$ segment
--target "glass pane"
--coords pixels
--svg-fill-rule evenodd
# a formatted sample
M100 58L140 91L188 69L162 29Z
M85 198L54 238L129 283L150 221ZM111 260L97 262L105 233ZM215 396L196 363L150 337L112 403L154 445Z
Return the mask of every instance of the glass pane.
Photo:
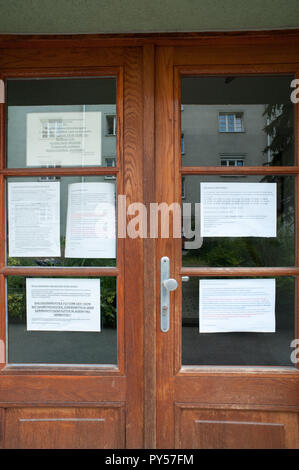
M237 157L244 156L244 166L285 166L294 164L294 107L290 98L292 90L290 86L293 76L239 76L221 77L183 77L181 84L182 108L181 115L181 131L184 135L184 154L182 158L182 166L221 166L221 155L226 154Z
M8 363L13 364L117 364L117 328L116 277L100 277L100 310L93 313L101 325L101 331L44 331L30 330L27 323L29 319L27 314L26 303L26 277L10 276L7 280L7 287L8 301L7 305L8 323ZM66 279L70 279L75 282L78 278L58 278L64 283ZM55 278L47 278L49 284ZM46 302L51 300L50 296L45 298ZM44 313L50 317L50 312ZM55 327L49 325L49 329Z
M276 277L275 325L275 332L219 332L199 333L199 277L190 277L190 281L182 283L182 365L191 365L272 366L294 366L290 358L292 350L289 345L294 338L294 307L295 279L290 277ZM224 300L219 309L215 309L215 315L221 313L221 308L224 304Z
M11 266L62 267L116 266L116 181L109 176L74 176L70 177L7 177L8 188L7 203L8 207L7 264Z
M295 205L294 190L295 178L291 176L240 176L235 177L229 176L209 176L193 175L191 176L184 176L185 184L183 207L183 215L189 203L191 210L191 224L192 230L188 236L192 236L192 231L196 233L196 238L187 238L188 231L184 229L184 236L182 246L182 266L234 267L265 267L294 266L295 260ZM227 183L242 183L246 189L246 183L276 183L277 199L277 218L276 222L277 232L277 237L245 236L217 236L200 237L200 222L199 217L195 218L195 203L201 203L201 183L211 183L219 183L219 188ZM239 225L243 224L240 218Z
M85 78L83 79L9 79L7 83L7 107L8 119L7 142L7 168L107 166L106 158L116 157L116 78Z

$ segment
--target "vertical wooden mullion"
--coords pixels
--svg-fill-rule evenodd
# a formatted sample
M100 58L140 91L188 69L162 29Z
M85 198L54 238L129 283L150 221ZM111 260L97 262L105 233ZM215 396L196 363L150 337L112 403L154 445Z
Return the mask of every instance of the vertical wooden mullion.
M182 177L181 170L182 166L181 143L181 135L182 131L181 118L181 75L178 68L174 66L173 100L174 102L174 132L174 156L175 178L175 184L176 192L174 202L181 204L181 221L183 216L182 183ZM178 238L173 240L175 251L174 258L175 278L178 282L178 287L175 292L174 311L174 346L174 374L178 373L181 367L182 347L182 283L180 274L182 266L182 239Z
M144 264L143 251L143 240L139 238L132 239L127 236L124 249L125 263L124 269L125 279L125 290L124 301L126 317L125 322L125 339L127 395L126 404L126 448L142 448L144 443L144 420L143 416L144 402L144 353L143 346L144 342L143 279L143 268ZM142 81L142 48L126 48L124 55L124 124L124 153L123 157L124 171L124 193L127 197L127 207L130 203L143 201L143 116Z
M117 306L117 333L118 355L118 367L123 374L125 370L125 354L124 325L125 321L124 298L124 240L117 237L117 266L120 270L119 274L116 278ZM117 147L116 164L120 171L116 177L116 207L117 221L118 219L118 196L124 192L123 187L124 183L123 178L123 129L124 125L123 106L123 68L121 68L117 75L117 132L116 136L117 142ZM118 230L118 225L115 229Z
M156 265L155 240L150 237L150 226L149 222L150 208L150 203L155 201L155 137L154 133L155 111L154 91L155 77L155 48L153 44L143 46L143 121L144 143L143 179L144 193L144 203L147 209L147 237L144 241L144 330L146 333L144 336L144 447L154 449L156 446L156 317L155 313L156 307L155 299L156 285Z
M0 170L3 170L5 166L5 111L6 107L5 109L4 81L3 81L0 76Z
M0 279L0 368L4 366L6 362L6 299L5 276L1 274ZM2 269L5 264L5 180L3 175L0 175L0 265Z
M1 301L0 306L0 369L4 367L6 363L6 304L5 299L6 295L5 280L5 276L1 274L0 279L0 297Z
M164 449L174 448L174 387L173 364L174 329L174 298L171 294L170 311L170 328L167 333L161 332L160 325L160 261L162 256L168 256L170 260L170 277L174 276L174 257L175 249L172 237L168 239L160 236L157 240L156 265L157 279L156 283L157 347L157 447ZM175 179L174 146L173 91L173 57L174 51L173 47L159 47L157 51L156 60L157 74L155 91L156 103L155 123L156 135L156 197L158 203L164 202L171 205L175 200L174 177Z
M5 166L5 95L4 82L0 76L0 268L3 268L5 264L5 235L6 231L5 224L5 179L2 172ZM6 364L6 303L5 299L6 295L5 290L5 278L2 274L0 277L0 369ZM1 429L1 422L0 427Z
M5 222L6 218L5 209L5 178L2 173L1 175L0 173L0 268L3 268L5 265L5 260L6 256L5 249L6 229Z
M0 78L0 267L2 268L5 264L5 182L3 174L3 170L5 167L5 109L4 81Z
M295 177L295 219L294 223L295 235L295 265L298 269L299 265L299 172ZM299 102L295 106L294 133L294 163L298 168L299 162ZM294 333L295 339L299 339L299 298L298 300L299 292L299 276L297 276L295 283L295 292ZM299 72L297 72L296 77L298 80L299 76ZM299 369L299 361L295 366Z

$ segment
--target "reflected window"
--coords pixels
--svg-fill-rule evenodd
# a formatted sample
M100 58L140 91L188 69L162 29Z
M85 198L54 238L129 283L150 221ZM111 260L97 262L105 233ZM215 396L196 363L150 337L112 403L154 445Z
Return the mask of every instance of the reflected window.
M240 167L244 166L244 158L232 157L221 157L221 166L235 166Z
M243 113L227 113L223 112L219 113L219 132L243 132Z
M106 134L109 136L116 136L116 129L117 125L116 120L116 115L106 115L106 123L107 127L106 130Z
M105 157L106 166L109 167L115 167L116 165L116 157L107 157L106 159Z
M181 154L182 154L186 153L184 151L184 135L182 132L181 137Z
M182 199L185 199L185 179L183 176L182 181Z

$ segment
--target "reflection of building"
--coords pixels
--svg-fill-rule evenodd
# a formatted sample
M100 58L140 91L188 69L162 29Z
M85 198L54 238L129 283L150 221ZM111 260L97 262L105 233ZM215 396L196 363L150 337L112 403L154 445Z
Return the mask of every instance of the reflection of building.
M182 133L184 141L183 157L182 161L183 165L191 166L202 165L214 166L223 165L226 159L241 160L246 165L262 165L267 163L267 154L263 153L267 143L267 136L263 129L267 123L264 115L265 105L248 105L244 106L240 105L231 106L203 105L184 105L182 109Z
M293 76L270 76L266 76L195 77L191 76L182 78L181 87L181 142L182 166L223 167L230 167L282 165L292 165L294 156L292 128L294 121L292 104L290 100L290 84ZM199 178L202 181L250 182L261 181L263 176L254 176L210 175L208 173L197 178L183 177L183 197L185 202L200 202Z

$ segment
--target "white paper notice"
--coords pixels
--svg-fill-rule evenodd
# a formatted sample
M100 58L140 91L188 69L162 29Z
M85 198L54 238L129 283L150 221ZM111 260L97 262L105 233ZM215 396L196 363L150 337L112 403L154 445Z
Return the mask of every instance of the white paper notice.
M56 112L52 113L27 113L27 166L80 166L101 165L101 112Z
M276 237L276 229L277 225L276 216L276 183L201 183L201 236L206 237Z
M228 332L275 332L275 279L244 279L238 280L225 279L221 280L203 280L199 281L199 333L205 333Z
M115 185L112 183L75 183L68 186L68 202L65 258L116 258L116 229L115 206Z
M39 257L60 256L60 182L22 182L18 183L12 182L8 184L8 214L9 236L9 257Z
M29 278L26 281L27 328L27 330L48 331L80 331L97 332L101 331L100 298L100 279L75 279Z

